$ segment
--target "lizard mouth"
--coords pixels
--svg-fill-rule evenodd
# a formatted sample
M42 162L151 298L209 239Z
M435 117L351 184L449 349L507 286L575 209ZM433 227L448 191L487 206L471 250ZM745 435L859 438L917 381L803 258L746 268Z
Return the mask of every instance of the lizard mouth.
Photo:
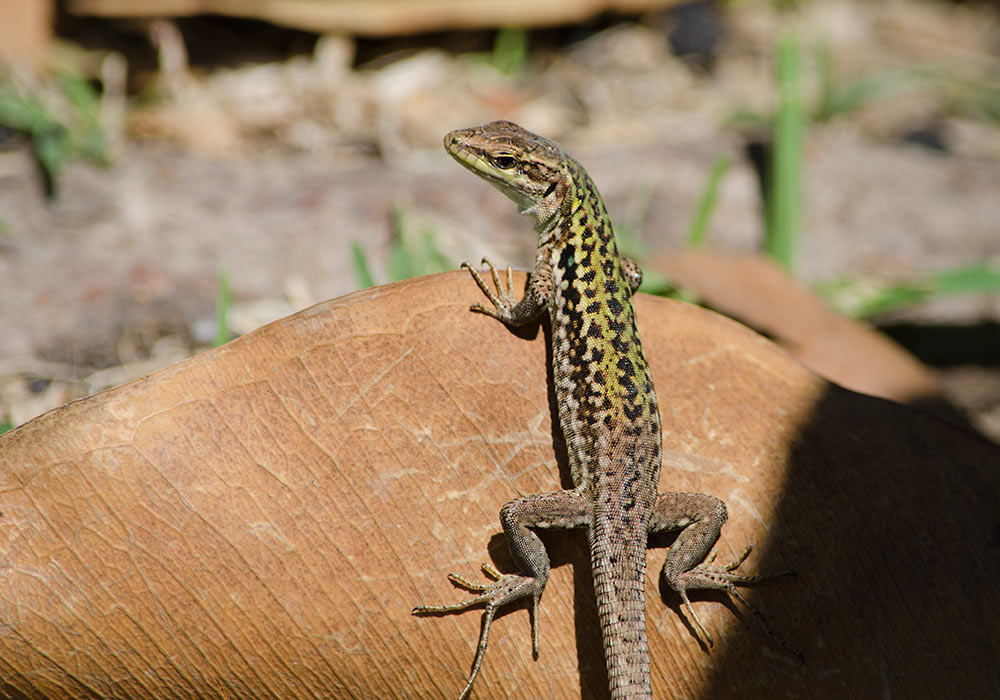
M482 177L492 184L518 205L523 212L537 202L537 198L532 196L516 184L516 175L512 178L509 172L500 170L475 151L468 148L462 144L460 136L449 133L445 139L445 147L448 153L464 167Z
M448 152L454 159L464 166L478 174L487 176L491 180L503 181L503 179L498 170L492 166L483 158L471 150L461 145L460 141L456 139L450 142L446 142Z

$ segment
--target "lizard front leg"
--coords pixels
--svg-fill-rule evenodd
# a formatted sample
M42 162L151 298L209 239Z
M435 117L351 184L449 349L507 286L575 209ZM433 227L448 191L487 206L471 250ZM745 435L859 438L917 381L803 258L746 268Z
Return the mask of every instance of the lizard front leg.
M534 657L538 656L538 605L549 576L550 561L541 539L530 528L574 528L588 526L591 516L591 501L579 490L568 490L520 498L508 503L500 510L500 519L512 556L523 573L502 575L487 565L483 564L483 570L494 582L483 585L475 584L455 574L449 574L449 579L457 586L480 594L456 604L437 606L416 606L412 614L431 614L463 611L477 605L485 604L479 641L468 681L458 700L463 700L467 697L478 674L487 648L489 631L497 610L503 606L523 598L531 598L532 649Z
M649 525L648 532L681 530L671 547L662 569L662 575L670 587L678 592L695 626L711 646L712 639L694 611L687 594L688 590L723 590L744 604L751 612L763 630L784 648L804 661L802 654L791 647L768 626L760 612L740 593L735 584L753 584L795 572L785 571L763 576L744 576L733 572L747 557L753 548L749 545L738 558L725 567L718 567L705 560L711 549L717 541L728 516L724 502L710 494L671 492L658 495Z
M517 302L513 286L513 275L511 266L506 267L506 289L502 284L496 267L490 260L483 258L482 263L488 266L497 292L491 290L478 271L471 267L469 263L463 262L461 267L468 270L481 290L493 305L493 310L477 302L470 307L471 311L488 315L512 326L524 325L538 319L546 310L552 282L551 271L541 257L536 262L535 268L529 276L527 290L523 298Z

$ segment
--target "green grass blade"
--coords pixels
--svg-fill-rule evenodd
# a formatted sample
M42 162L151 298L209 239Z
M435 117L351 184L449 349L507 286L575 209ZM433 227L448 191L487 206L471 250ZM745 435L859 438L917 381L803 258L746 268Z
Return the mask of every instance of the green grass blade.
M987 263L977 263L935 273L902 283L886 284L870 281L847 279L818 286L817 291L833 305L847 315L860 318L869 317L943 297L973 294L1000 294L1000 265Z
M731 164L729 157L725 155L719 155L715 159L703 192L690 225L686 239L686 247L695 249L703 244L710 219L715 207L721 182Z
M816 50L816 59L818 86L818 96L812 112L812 119L819 123L828 122L839 116L848 114L859 109L869 102L902 86L888 73L867 76L845 83L838 82L834 75L834 62L832 50L828 43L824 43Z
M57 113L45 98L52 90L34 93L23 89L10 79L0 79L0 125L25 133L30 137L32 149L44 175L46 195L55 196L57 176L64 164L73 156L82 156L106 166L111 160L106 138L101 128L99 99L90 84L84 79L69 75L62 75L56 79L62 95L63 107L59 112L69 112L65 119L57 118Z
M789 30L779 37L777 45L777 69L778 107L774 129L770 192L765 242L765 252L787 270L793 269L798 240L801 202L802 156L804 133L804 122L800 86L800 52L797 40Z
M218 347L228 342L231 338L231 332L229 327L228 318L232 297L228 269L224 264L220 264L217 271L218 282L217 291L216 319L215 334L212 347Z
M390 282L411 278L417 275L412 253L408 244L406 227L407 223L405 214L399 207L393 211L394 233L389 245L387 265Z
M417 219L402 207L396 207L393 212L393 236L389 246L388 267L390 282L438 272L454 269L453 263L444 256L437 247L437 236L434 230L420 223Z
M32 134L49 130L60 124L39 100L32 96L25 95L14 85L4 80L0 85L0 125Z
M5 422L0 422L0 434L1 434L10 430L14 427L12 424Z
M523 28L505 27L498 30L495 36L493 49L491 57L491 63L497 70L506 75L515 75L522 72L527 61L528 45L528 34Z
M977 263L937 273L934 278L937 293L944 295L977 293L990 294L1000 293L1000 265L987 263Z
M421 242L421 246L419 258L421 263L421 270L420 274L432 274L451 270L455 267L437 247L436 239L436 235L433 230L426 229L422 231Z
M56 77L60 89L72 105L83 115L88 119L96 121L99 115L100 107L100 100L95 91L88 81L82 77L68 73L63 73Z
M70 74L63 74L58 77L59 86L65 96L75 109L75 128L71 130L74 148L79 154L101 165L110 165L111 156L107 138L100 123L100 99L90 83L81 77Z
M71 157L71 141L69 133L62 125L56 124L50 129L33 133L32 146L38 161L50 178L54 181L63 164Z
M373 287L376 283L370 269L366 255L360 245L356 240L352 240L350 244L352 265L356 285L358 289L363 289Z

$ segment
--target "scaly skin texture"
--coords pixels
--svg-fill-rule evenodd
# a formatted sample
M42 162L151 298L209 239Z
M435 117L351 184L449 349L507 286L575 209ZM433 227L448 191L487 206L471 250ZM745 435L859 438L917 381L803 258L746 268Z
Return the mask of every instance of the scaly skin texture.
M680 593L697 628L710 640L688 603L686 590L719 588L741 597L732 584L757 581L731 572L743 558L723 569L701 564L716 541L727 516L724 502L706 494L657 493L661 462L661 430L656 394L637 330L631 296L642 280L638 266L619 255L603 200L585 170L557 144L506 121L447 133L444 147L459 163L497 187L519 205L521 213L534 217L539 242L525 296L516 302L508 267L505 288L495 267L488 262L496 293L466 264L493 308L475 304L472 309L513 326L534 322L547 312L551 324L553 371L560 425L565 436L573 489L517 499L505 505L499 515L513 556L523 573L504 575L484 566L493 582L482 586L451 574L452 583L480 594L457 605L415 607L415 614L450 612L485 603L483 630L470 677L459 698L468 696L485 654L490 626L497 608L526 596L533 602L533 647L537 656L537 607L551 568L543 544L531 528L587 528L611 698L618 700L652 698L644 603L647 536L653 531L681 529L662 570L667 584Z

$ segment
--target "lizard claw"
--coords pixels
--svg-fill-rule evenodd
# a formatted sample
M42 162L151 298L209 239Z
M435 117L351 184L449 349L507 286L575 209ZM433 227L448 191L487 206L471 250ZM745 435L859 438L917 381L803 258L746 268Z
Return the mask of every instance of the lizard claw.
M470 592L484 592L488 590L492 584L476 584L457 574L449 573L448 576L449 581L454 585ZM485 575L494 581L499 581L503 575L488 563L482 563L481 568Z

